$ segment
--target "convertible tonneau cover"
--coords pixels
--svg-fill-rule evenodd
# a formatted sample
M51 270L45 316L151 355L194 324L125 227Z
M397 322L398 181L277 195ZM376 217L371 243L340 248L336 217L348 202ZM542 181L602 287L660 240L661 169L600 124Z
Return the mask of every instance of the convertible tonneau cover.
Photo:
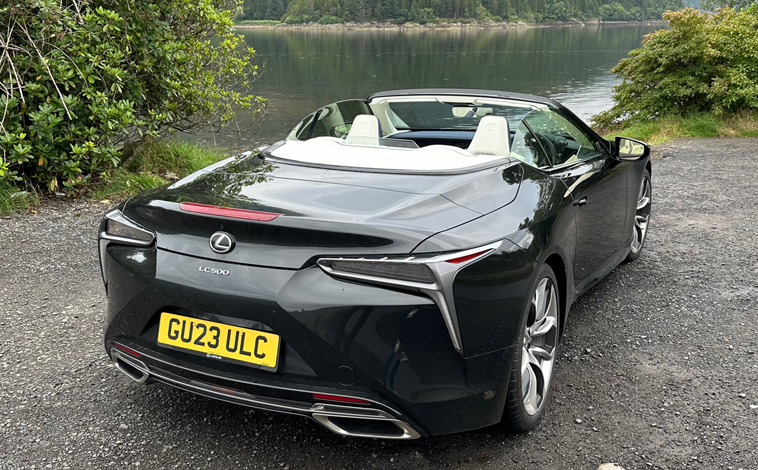
M360 171L371 170L381 172L436 174L456 174L478 171L485 168L515 163L515 159L500 155L474 155L462 149L445 145L435 145L422 148L397 148L378 146L367 146L352 145L333 137L317 137L306 141L286 141L267 150L265 154L293 162L309 164L333 166Z

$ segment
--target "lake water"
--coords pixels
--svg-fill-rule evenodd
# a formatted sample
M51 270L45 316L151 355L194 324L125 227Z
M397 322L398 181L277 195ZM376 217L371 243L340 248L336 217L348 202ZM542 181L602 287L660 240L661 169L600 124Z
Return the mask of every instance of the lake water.
M611 88L619 81L609 71L631 50L640 46L643 35L663 27L660 23L626 25L540 28L415 30L280 29L240 29L247 43L256 49L259 65L265 63L262 74L254 85L255 93L268 99L267 115L255 126L245 119L240 119L241 130L199 135L200 140L237 150L263 143L271 143L284 137L301 118L321 106L342 99L363 98L376 91L405 88L442 87L475 88L512 91L548 96L563 103L585 120L611 106Z

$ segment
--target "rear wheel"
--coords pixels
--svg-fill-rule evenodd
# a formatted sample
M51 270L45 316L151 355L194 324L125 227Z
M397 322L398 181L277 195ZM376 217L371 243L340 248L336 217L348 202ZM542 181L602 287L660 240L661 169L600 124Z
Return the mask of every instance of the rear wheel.
M515 432L528 431L536 426L543 414L550 392L559 336L559 293L555 276L551 268L545 264L540 270L537 283L532 290L530 305L522 321L519 349L514 358L505 409L502 423Z
M633 236L629 254L625 261L635 261L640 255L646 239L652 206L652 195L651 176L649 171L645 169L640 187L633 229Z

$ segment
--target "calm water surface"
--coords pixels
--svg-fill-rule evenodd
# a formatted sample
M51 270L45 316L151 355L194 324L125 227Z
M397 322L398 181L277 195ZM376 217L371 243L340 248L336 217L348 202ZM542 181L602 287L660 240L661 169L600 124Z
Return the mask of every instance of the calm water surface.
M618 81L609 71L632 49L639 47L643 35L662 27L659 23L617 26L596 26L490 30L463 29L453 30L378 30L254 29L240 30L248 44L256 49L259 65L265 63L261 77L255 83L255 93L269 99L267 115L256 125L245 119L240 119L241 130L199 135L200 139L237 150L261 143L271 143L284 137L302 117L321 106L338 100L365 97L376 91L404 88L439 87L477 88L513 91L548 96L564 103L584 120L611 106L611 89Z

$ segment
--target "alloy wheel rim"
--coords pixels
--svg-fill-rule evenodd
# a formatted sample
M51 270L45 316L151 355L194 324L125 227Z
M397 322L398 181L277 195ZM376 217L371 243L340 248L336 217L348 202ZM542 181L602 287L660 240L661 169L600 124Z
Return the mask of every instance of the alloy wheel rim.
M645 239L649 223L649 219L651 211L651 187L649 178L644 177L641 185L637 204L631 249L636 253L641 249Z
M533 296L524 334L521 357L521 388L524 407L527 414L534 415L538 413L544 404L551 380L555 358L558 335L558 302L555 288L551 279L546 277L540 281Z

